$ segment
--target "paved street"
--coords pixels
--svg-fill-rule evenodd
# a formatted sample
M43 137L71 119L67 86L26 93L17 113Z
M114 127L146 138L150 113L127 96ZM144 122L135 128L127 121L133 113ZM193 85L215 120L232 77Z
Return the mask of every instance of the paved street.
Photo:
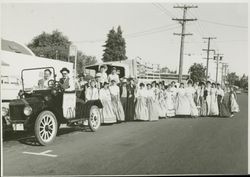
M17 138L8 138L3 145L3 169L4 175L50 175L61 174L68 175L91 174L104 174L108 175L115 174L126 174L130 175L135 174L186 174L190 173L195 174L247 174L247 135L248 95L244 93L239 96L239 103L241 111L233 118L177 118L161 120L157 122L130 122L119 124L103 126L95 133L82 131L78 131L68 128L60 130L60 134L52 145L45 147L38 146L34 144L29 144L29 141L20 136ZM31 154L43 152L52 155L50 156L39 154Z

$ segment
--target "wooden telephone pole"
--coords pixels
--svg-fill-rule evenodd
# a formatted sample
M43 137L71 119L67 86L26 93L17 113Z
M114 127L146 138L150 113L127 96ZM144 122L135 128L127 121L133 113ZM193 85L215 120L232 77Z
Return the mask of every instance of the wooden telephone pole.
M174 33L174 35L181 35L181 40L180 53L179 70L178 82L181 83L182 79L183 60L184 44L184 39L186 35L193 35L190 33L185 33L185 28L187 20L188 21L194 21L198 19L187 19L186 16L187 10L190 8L196 8L199 6L188 5L184 5L182 6L174 6L174 8L179 8L183 9L183 17L182 19L178 18L174 18L171 20L179 21L180 25L181 23L182 28L182 32L180 33Z
M226 71L225 70L228 64L223 62L222 61L221 75L221 85L225 85Z
M216 54L216 56L214 56L214 60L216 60L216 83L218 83L218 72L219 64L219 60L223 60L222 59L223 54Z
M212 39L216 39L216 37L205 37L202 39L207 39L208 41L208 45L207 49L204 49L202 50L207 52L207 56L206 60L207 58L206 71L206 82L208 79L208 71L209 63L209 59L212 59L210 58L209 57L210 51L214 51L215 53L215 50L214 49L210 49L210 42Z

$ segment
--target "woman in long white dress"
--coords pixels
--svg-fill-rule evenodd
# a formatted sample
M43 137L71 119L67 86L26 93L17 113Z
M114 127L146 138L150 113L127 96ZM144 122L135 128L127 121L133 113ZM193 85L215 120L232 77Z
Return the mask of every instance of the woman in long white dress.
M210 105L210 111L209 115L212 116L218 116L219 114L218 104L217 99L217 91L216 84L214 83L212 83L212 86L210 92L210 96L211 100Z
M191 108L189 102L189 101L186 95L186 91L184 87L184 83L181 83L177 91L176 102L176 115L190 115L191 113Z
M175 115L175 94L174 96L172 91L171 93L171 88L169 84L168 86L166 86L165 92L166 108L167 108L166 111L166 116L169 117L174 117Z
M141 120L148 121L149 119L149 115L148 115L149 113L147 105L147 91L146 91L144 83L140 83L140 88L138 89L137 90L135 95L136 97L135 115L135 120Z
M207 81L206 84L205 92L204 93L206 97L207 109L207 114L205 115L209 115L210 114L211 104L211 82L209 81Z
M230 91L229 95L230 93L229 99L231 116L232 118L234 115L234 113L236 113L240 111L239 106L237 102L237 96L234 88L232 87L230 87Z
M159 84L156 84L156 102L158 107L159 117L160 118L165 118L166 114L165 116L165 109L164 105L165 107L164 102L163 91Z
M149 116L149 121L156 121L160 118L159 117L158 109L155 103L155 94L152 88L151 84L147 84L147 105Z
M124 112L120 99L120 90L118 86L117 87L116 82L115 80L111 80L111 86L109 88L111 95L111 99L113 107L113 109L115 113L117 121L118 122L126 121L125 120L125 116Z
M192 80L188 80L187 84L186 93L187 98L189 102L191 112L190 113L191 116L193 117L197 117L198 115L198 110L196 105L194 101L195 93L196 91L192 85L193 84Z
M111 96L110 91L108 87L109 87L109 83L105 82L104 83L104 88L101 88L99 92L99 99L101 100L103 107L102 112L101 110L102 114L102 117L103 121L101 122L106 123L115 123L116 121L116 116L114 112L113 106L111 100Z

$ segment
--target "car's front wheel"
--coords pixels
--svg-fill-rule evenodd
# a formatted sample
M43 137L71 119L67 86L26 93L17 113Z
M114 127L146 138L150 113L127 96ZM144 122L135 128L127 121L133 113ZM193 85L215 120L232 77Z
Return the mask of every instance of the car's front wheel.
M88 120L89 127L93 132L97 131L101 124L101 115L98 107L96 106L92 106L90 110L90 114L89 121Z
M35 130L35 136L37 140L39 143L40 144L44 146L52 143L54 140L57 134L58 127L58 123L56 118L54 114L50 111L42 111L38 116L36 120L35 125L34 132Z

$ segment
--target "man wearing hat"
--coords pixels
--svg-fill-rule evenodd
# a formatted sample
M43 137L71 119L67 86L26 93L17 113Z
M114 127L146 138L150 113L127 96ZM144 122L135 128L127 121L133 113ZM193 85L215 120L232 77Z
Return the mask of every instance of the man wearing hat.
M125 119L128 120L134 120L135 110L135 87L136 89L133 78L131 76L128 80L127 89L127 109L125 115L126 115Z
M116 84L119 84L120 83L119 76L117 73L117 71L115 67L113 67L111 73L110 75L109 73L108 79L110 83L112 80L115 80Z
M62 75L62 78L60 78L59 82L64 90L70 88L70 80L68 74L71 72L66 68L65 67L60 70L60 71Z
M124 78L123 77L122 82L120 86L120 92L121 102L124 110L125 116L126 118L127 110L127 80L128 79Z

